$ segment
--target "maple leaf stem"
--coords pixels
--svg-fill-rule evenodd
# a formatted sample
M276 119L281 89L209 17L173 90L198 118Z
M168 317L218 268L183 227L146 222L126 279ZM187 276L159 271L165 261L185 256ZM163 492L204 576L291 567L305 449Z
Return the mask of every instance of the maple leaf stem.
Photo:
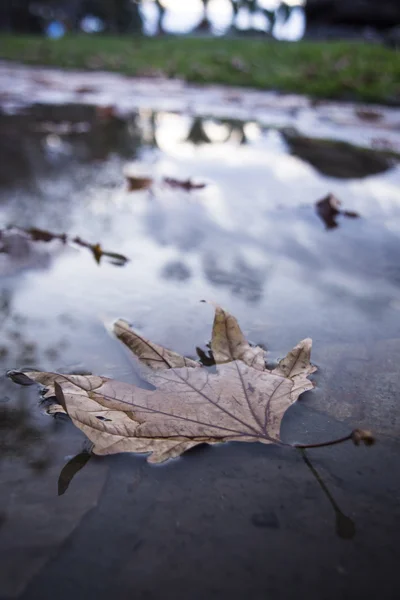
M306 449L322 447L330 446L342 443L351 440L355 445L359 445L361 442L368 446L375 444L375 439L373 435L370 431L365 430L355 429L349 435L330 441L311 444L293 444L293 447L304 450Z
M323 447L330 446L342 443L347 441L352 440L353 435L352 433L348 435L334 440L330 440L330 441L311 444L294 444L293 446L296 448L301 449L305 449Z

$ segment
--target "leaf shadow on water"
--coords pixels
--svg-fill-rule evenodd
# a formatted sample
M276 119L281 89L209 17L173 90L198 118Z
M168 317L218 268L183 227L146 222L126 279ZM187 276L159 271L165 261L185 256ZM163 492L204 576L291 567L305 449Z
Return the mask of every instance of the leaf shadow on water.
M89 450L85 449L83 451L76 455L65 464L60 473L58 480L58 496L63 495L67 490L72 480L77 473L86 466L86 465L92 457L92 454Z
M343 513L318 472L312 464L304 449L298 449L301 455L303 460L311 472L327 498L329 501L335 513L335 527L337 536L342 539L353 539L356 534L356 526L352 519L351 519Z
M345 540L350 540L354 538L356 534L356 526L353 520L344 514L318 472L311 462L304 449L299 449L302 459L312 474L328 500L334 511L335 519L335 531L338 538ZM86 447L67 462L63 467L59 475L58 482L58 496L64 495L67 491L74 477L83 469L84 469L91 459L96 457L92 453L90 447ZM276 517L275 513L266 513L262 512L252 515L251 521L254 526L260 528L279 528L279 522ZM214 451L210 446L205 443L187 451L186 455L187 457L199 455Z

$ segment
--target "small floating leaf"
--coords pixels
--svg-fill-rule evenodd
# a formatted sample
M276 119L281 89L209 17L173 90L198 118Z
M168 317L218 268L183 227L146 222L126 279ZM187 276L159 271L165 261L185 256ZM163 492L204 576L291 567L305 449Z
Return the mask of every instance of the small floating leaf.
M191 179L181 180L169 177L164 177L163 181L165 185L174 188L180 188L184 190L189 192L195 190L202 189L206 187L206 183L193 183Z
M151 178L146 177L132 176L128 176L127 174L126 178L128 186L128 191L131 192L140 190L147 189L152 185L153 181Z
M325 224L327 229L333 229L338 227L337 216L342 215L351 218L359 218L360 215L354 211L345 211L341 210L341 201L332 194L328 194L327 196L320 200L316 204L316 210L319 217L323 220Z

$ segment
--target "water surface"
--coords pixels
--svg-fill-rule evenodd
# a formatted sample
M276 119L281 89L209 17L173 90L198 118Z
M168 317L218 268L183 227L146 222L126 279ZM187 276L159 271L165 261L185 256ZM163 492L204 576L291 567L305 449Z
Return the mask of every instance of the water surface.
M319 441L339 436L358 426L373 429L380 443L372 449L341 446L308 453L335 500L333 506L297 452L258 445L235 444L199 450L161 467L149 467L142 457L124 455L92 460L78 473L63 496L57 497L57 479L66 461L84 448L84 436L67 421L48 417L39 408L35 391L18 388L3 376L0 395L1 427L0 598L90 597L185 598L299 598L303 593L315 598L394 597L389 582L398 560L399 502L398 457L400 328L400 167L387 155L370 155L363 173L327 176L291 143L292 135L309 139L310 131L293 132L293 111L262 119L217 118L188 111L152 110L150 106L121 111L86 104L38 104L8 110L0 116L0 213L3 232L0 241L0 370L31 366L47 370L87 371L135 382L135 365L106 328L115 318L124 317L148 338L194 358L196 345L206 350L212 323L212 308L199 302L203 298L216 301L236 315L249 341L266 346L271 363L305 337L313 337L316 386L285 417L282 434L287 441ZM39 228L78 237L130 258L120 268L104 260L97 264L90 250L57 241L31 243L5 227ZM359 216L336 215L334 225L322 217L315 204L330 193L342 201L341 209ZM125 173L154 177L152 189L128 193ZM206 183L205 189L188 192L163 185L164 176Z

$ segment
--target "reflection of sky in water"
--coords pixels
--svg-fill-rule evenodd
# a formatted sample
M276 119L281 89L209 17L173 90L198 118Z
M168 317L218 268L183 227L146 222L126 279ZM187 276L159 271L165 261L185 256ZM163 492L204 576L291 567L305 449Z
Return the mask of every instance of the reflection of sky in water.
M291 155L283 133L258 121L223 120L145 109L124 119L99 117L94 107L38 107L34 116L0 117L0 227L11 223L73 234L131 258L125 268L95 263L89 251L56 243L20 247L16 259L0 251L0 369L27 366L52 370L86 370L137 383L129 356L104 327L122 315L147 337L192 357L209 339L214 311L199 300L215 300L237 316L248 340L266 345L273 360L306 336L313 337L313 360L318 366L317 387L284 417L290 440L326 439L355 426L372 426L380 441L368 454L349 445L324 454L344 483L347 510L363 528L372 519L363 548L368 560L372 551L390 566L387 530L391 525L397 491L386 474L395 472L395 459L387 460L384 435L397 435L400 280L399 258L400 220L400 167L361 179L326 178L298 156ZM138 535L135 523L144 521L143 536L147 544L150 525L155 535L147 551L152 554L162 531L162 562L178 536L176 525L183 511L189 509L190 542L178 557L180 569L189 547L204 548L193 542L193 531L203 543L204 535L219 547L199 517L209 497L209 514L221 509L216 522L223 540L237 523L249 522L250 529L237 531L240 548L248 537L252 540L240 565L259 551L262 574L269 547L258 548L266 533L256 540L249 516L264 506L272 490L277 489L276 506L285 503L285 515L301 515L276 534L301 536L300 558L313 543L306 526L319 540L323 526L314 523L319 514L331 541L333 534L326 498L314 502L297 458L289 468L289 455L273 448L270 455L253 443L241 450L232 445L206 454L188 456L162 469L152 469L140 459L128 455L92 461L73 481L65 496L57 497L57 479L64 464L82 449L83 434L70 423L51 420L39 412L35 390L21 389L0 376L0 415L2 431L0 522L2 526L0 548L4 567L0 579L7 597L14 597L30 582L35 586L27 598L43 597L43 581L53 577L54 597L66 572L68 576L67 598L82 580L88 587L88 564L92 568L96 597L105 572L111 575L107 599L114 591L122 553L126 557L127 581L132 582L132 563L144 574L149 565L131 545ZM315 202L330 192L342 199L344 209L360 212L361 219L338 218L339 226L328 232L315 211ZM123 170L154 176L154 189L127 193ZM206 188L190 194L163 186L164 175L208 183ZM219 490L231 467L227 498L244 499L242 508L232 503L234 521L219 525L226 511ZM152 511L154 497L162 508L168 496L176 513L167 512L167 521L172 527L169 540ZM260 485L258 496L243 493L243 485ZM111 548L99 568L97 547ZM64 124L72 119L73 127L53 123L55 113ZM382 516L388 514L387 526L381 530ZM141 589L135 576L133 596ZM340 563L329 554L327 565ZM185 480L175 483L180 468ZM290 565L284 556L285 578ZM103 487L109 468L110 483ZM106 522L107 544L103 545Z
M25 161L19 160L20 185L1 190L2 222L36 226L78 235L94 243L100 241L105 249L125 254L132 260L122 269L104 263L98 268L89 252L70 248L49 252L45 268L10 273L3 283L11 296L12 310L26 316L30 342L34 340L40 352L33 362L43 365L77 364L111 373L119 372L116 344L102 331L101 320L124 316L143 329L146 335L191 355L196 344L207 341L210 314L197 303L202 298L212 299L228 307L258 341L268 342L280 348L310 334L322 341L366 338L392 331L400 303L398 260L400 221L399 168L363 179L343 180L321 176L311 165L288 153L287 143L279 131L240 121L201 119L202 142L195 144L187 138L194 135L193 117L166 112L156 114L143 110L140 118L118 126L118 136L94 135L95 129L60 137L58 144L43 145L49 134L36 134L22 152L35 161L36 169L24 180ZM330 191L342 200L344 209L359 212L362 219L340 219L338 229L327 232L315 211L314 203ZM154 191L126 192L122 173L126 169L155 177ZM209 183L205 189L190 194L162 186L162 176L189 178ZM68 341L53 360L48 352L58 335ZM132 157L142 131L144 144L132 163L117 154L122 147L127 158ZM60 315L72 315L74 326L60 325ZM74 160L77 152L84 162Z
M204 15L202 2L198 0L165 0L164 4L167 9L163 19L163 26L168 33L188 33L199 24ZM233 11L231 2L227 0L210 0L207 13L212 26L213 34L222 35L228 30L232 22ZM296 40L303 36L305 27L304 13L301 8L296 8L291 14L287 21L283 22L282 16L278 17L273 32L274 36L279 39ZM250 14L247 8L243 7L239 11L235 23L239 29L253 28L262 31L268 31L270 27L268 19L262 12L258 11L254 14ZM145 32L150 35L156 33L158 10L154 2L149 1L144 3L142 13L145 19ZM259 0L259 6L268 10L275 10L279 5L279 1L273 0ZM293 0L286 3L296 7L302 4L301 0Z

